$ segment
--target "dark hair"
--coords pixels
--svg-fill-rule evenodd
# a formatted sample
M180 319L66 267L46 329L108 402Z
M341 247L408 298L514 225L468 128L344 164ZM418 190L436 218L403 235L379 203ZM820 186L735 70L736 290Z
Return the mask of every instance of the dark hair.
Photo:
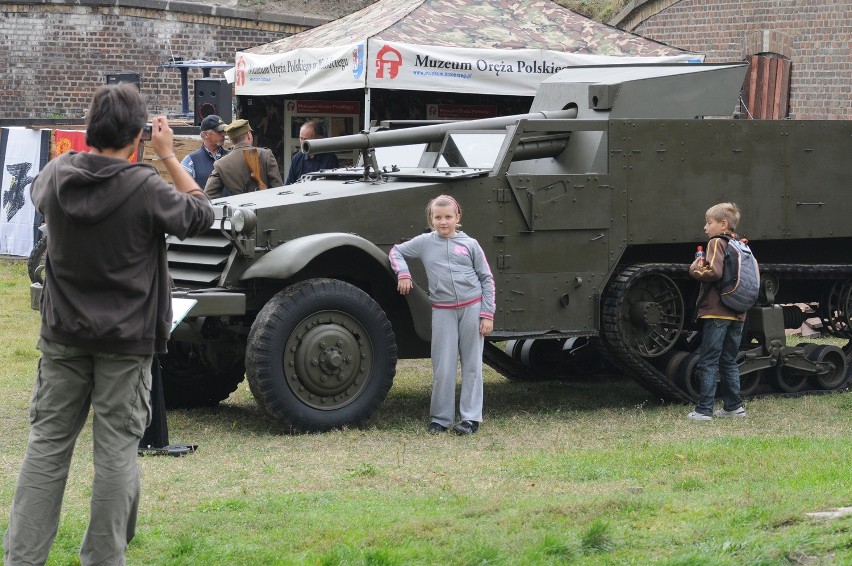
M304 125L310 125L313 130L314 134L319 138L323 138L327 137L327 133L325 123L323 120L317 119L310 119L312 120L306 121Z
M93 96L87 116L86 144L99 150L108 149L120 149L131 144L147 122L148 112L145 102L135 86L129 83L120 83L116 85L103 85L97 88Z

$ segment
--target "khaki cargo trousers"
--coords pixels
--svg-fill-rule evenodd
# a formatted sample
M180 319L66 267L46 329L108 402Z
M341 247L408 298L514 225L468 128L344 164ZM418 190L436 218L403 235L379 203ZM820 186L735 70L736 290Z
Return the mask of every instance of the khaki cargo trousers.
M90 521L81 546L80 555L82 565L123 565L126 546L134 536L140 493L140 470L137 459L138 443L151 419L151 356L116 354L90 351L40 339L38 347L42 352L30 407L31 429L4 540L4 560L6 566L45 564L58 528L61 506L75 443L91 408L93 412L93 447L94 473L90 506Z

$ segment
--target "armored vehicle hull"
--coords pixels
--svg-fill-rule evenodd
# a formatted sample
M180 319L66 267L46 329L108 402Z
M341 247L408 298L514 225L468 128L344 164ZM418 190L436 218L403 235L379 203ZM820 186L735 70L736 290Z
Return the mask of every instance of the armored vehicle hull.
M697 326L694 319L698 285L686 275L697 244L702 244L704 211L715 202L734 201L744 210L739 232L748 237L762 268L763 296L750 313L740 361L744 395L844 390L850 380L852 296L852 226L847 219L852 128L848 122L754 121L730 119L745 72L744 65L673 65L575 68L564 71L543 83L528 115L369 133L305 143L310 152L362 149L364 166L311 174L295 185L215 200L216 223L206 235L181 241L170 237L168 251L175 296L198 301L188 317L175 331L162 367L169 406L210 405L225 399L245 376L259 405L278 421L304 431L360 425L375 412L392 384L397 359L429 356L430 314L424 271L415 272L415 291L400 297L386 256L391 246L424 231L424 204L441 193L450 194L462 204L464 230L479 240L494 271L497 293L496 328L486 347L485 361L512 379L549 378L598 369L603 362L632 377L659 398L688 402L697 396ZM806 315L798 305L810 306L839 344L786 345L785 328L800 327Z

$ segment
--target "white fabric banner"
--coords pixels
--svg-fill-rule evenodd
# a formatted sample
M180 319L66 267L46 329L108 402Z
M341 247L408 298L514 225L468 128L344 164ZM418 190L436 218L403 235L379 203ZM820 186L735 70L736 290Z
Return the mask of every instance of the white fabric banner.
M230 81L232 72L237 95L256 95L308 93L364 88L363 66L356 74L358 61L363 65L363 55L358 59L359 50L363 54L363 46L351 46L312 49L308 48L294 50L283 54L263 55L248 53L237 53L235 68L225 73L226 78Z
M282 54L262 55L245 52L237 53L233 78L226 72L227 79L235 81L236 95L267 95L316 92L361 88L373 88L468 93L533 96L542 80L567 67L586 65L603 65L649 63L676 63L703 62L703 55L696 54L650 57L629 57L576 54L537 49L489 49L446 47L393 43L371 38L367 43L361 43L340 47L316 49L298 49Z
M566 68L585 65L598 65L702 62L704 56L693 54L652 57L629 57L576 54L537 49L479 49L401 44L370 40L369 45L368 61L376 60L367 79L367 86L379 88L447 92L534 96L541 81Z
M0 254L27 257L30 253L34 243L34 223L36 211L30 196L31 184L41 167L49 142L50 130L33 130L21 127L2 128L2 141L0 145L4 150L0 158L2 165L2 210L0 210Z

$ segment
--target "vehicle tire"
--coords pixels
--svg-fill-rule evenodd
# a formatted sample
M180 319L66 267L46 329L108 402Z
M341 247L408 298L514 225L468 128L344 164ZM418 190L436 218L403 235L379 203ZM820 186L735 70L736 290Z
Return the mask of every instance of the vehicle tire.
M315 432L348 426L358 426L371 417L384 400L393 382L397 358L395 338L391 325L381 307L362 290L345 282L329 279L312 279L292 285L273 296L261 310L251 328L246 349L246 372L250 388L259 406L281 423L306 432Z
M740 395L744 398L750 397L756 393L760 387L763 377L765 374L765 370L759 370L740 375Z
M28 258L27 265L28 275L32 283L37 283L44 284L44 273L47 257L47 235L43 235L34 246Z
M813 361L818 362L828 362L833 368L829 373L813 376L813 383L818 389L830 391L837 389L847 381L847 373L848 365L844 352L839 347L831 345L821 345L808 352L808 358Z
M700 357L698 352L692 352L681 358L680 359L674 371L678 385L686 392L691 400L698 401L701 396L701 381L698 366Z
M166 409L209 407L215 406L230 395L244 378L245 372L244 363L240 357L225 367L215 366L205 358L202 346L183 342L172 341L168 342L168 353L159 357Z

